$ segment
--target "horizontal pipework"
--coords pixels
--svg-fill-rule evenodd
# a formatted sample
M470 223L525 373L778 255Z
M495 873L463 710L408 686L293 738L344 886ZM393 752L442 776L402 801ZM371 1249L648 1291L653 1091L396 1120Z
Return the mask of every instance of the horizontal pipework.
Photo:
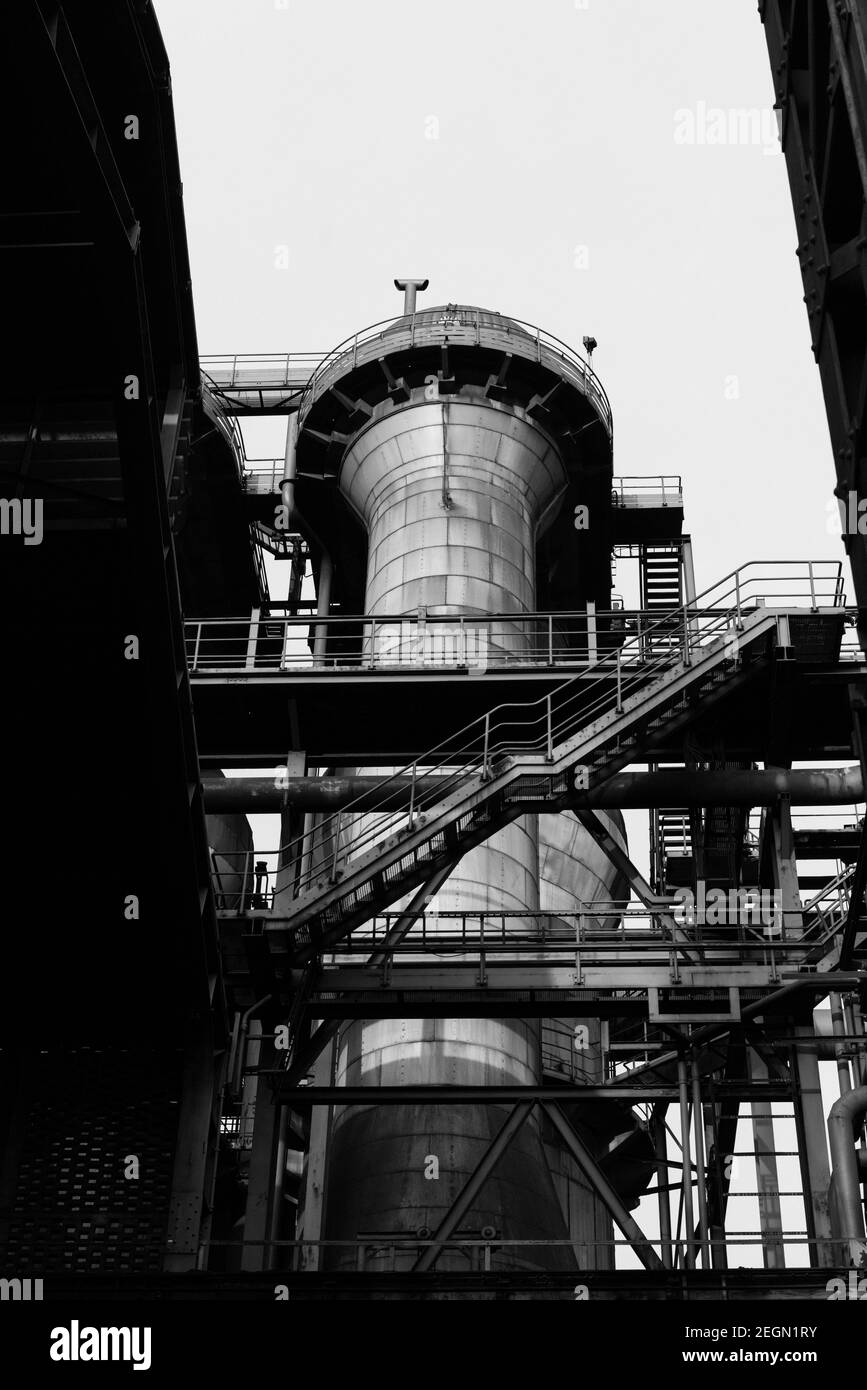
M863 779L859 766L840 769L741 771L707 771L677 770L617 774L596 790L569 795L568 809L613 808L645 808L657 806L771 805L782 796L790 797L794 805L852 805L864 799ZM208 814L235 812L259 813L278 812L288 806L309 810L337 810L351 805L358 811L391 811L409 806L413 790L412 776L394 776L226 778L204 778L202 785ZM423 775L414 780L414 795L427 797L436 790L437 777Z

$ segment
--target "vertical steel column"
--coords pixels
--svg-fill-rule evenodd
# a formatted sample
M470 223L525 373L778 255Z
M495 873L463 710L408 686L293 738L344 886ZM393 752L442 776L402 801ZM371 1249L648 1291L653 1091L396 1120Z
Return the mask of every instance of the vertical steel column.
M764 1267L768 1269L785 1269L785 1247L782 1240L782 1221L779 1192L779 1180L772 1108L765 1100L754 1100L750 1102L751 1110L757 1191ZM752 1047L747 1047L747 1062L750 1081L759 1086L767 1082L769 1074L765 1062Z
M608 1181L590 1152L580 1139L576 1131L566 1119L558 1103L542 1102L543 1109L587 1179L604 1202L615 1222L631 1244L635 1253L647 1270L663 1269L662 1262L648 1240L624 1206L615 1190Z
M772 855L771 865L774 889L779 892L782 911L783 940L791 941L801 935L802 915L791 816L791 801L789 796L782 796L776 804L769 808L767 815Z
M852 1090L852 1083L848 1060L844 1054L843 1044L836 1042L834 1049L840 1095L844 1096ZM846 1033L841 995L833 991L830 995L830 1009L833 1034L838 1037Z
M661 1257L664 1268L673 1269L672 1233L671 1222L667 1137L665 1125L666 1105L659 1105L655 1108L652 1125L655 1150L659 1216Z
M244 1244L241 1257L241 1269L247 1271L262 1271L268 1267L268 1251L275 1184L274 1180L279 1131L279 1106L258 1077L247 1076L245 1088L256 1085L253 1139L248 1168L248 1190L244 1227ZM250 1065L272 1067L276 1064L272 1042L262 1043L251 1036Z
M289 1127L289 1108L284 1105L279 1107L279 1116L274 1178L274 1184L269 1222L269 1238L271 1243L267 1249L265 1267L269 1269L279 1268L279 1246L275 1243L280 1239L283 1209L283 1200L288 1147L287 1143Z
M174 1157L164 1269L173 1273L189 1271L199 1267L201 1251L206 1248L209 1231L209 1215L216 1171L217 1083L213 1036L210 1017L193 1024L187 1044Z
M843 1003L843 1008L846 1032L853 1037L860 1036L861 1040L855 1047L852 1061L855 1080L855 1085L867 1085L867 1038L863 1037L864 1031L861 1025L860 1012L857 1018L853 1004L847 1000Z
M255 664L259 630L261 609L257 605L251 611L245 660L245 669L251 671L255 669Z
M692 1101L696 1174L699 1217L699 1234L703 1268L710 1269L710 1247L708 1237L708 1221L702 1099L701 1094L701 1081L697 1053L693 1052L691 1060L692 1082Z
M595 601L588 600L586 605L587 619L587 636L588 648L587 657L589 665L594 665L598 658L596 612Z
M797 1025L794 1030L796 1037L803 1037L803 1043L796 1043L795 1051L798 1085L796 1103L800 1108L803 1130L801 1165L805 1189L805 1207L809 1204L816 1245L811 1250L811 1265L827 1268L838 1263L833 1247L829 1207L830 1165L826 1137L826 1126L813 1028L808 1025Z
M695 1268L694 1220L692 1182L692 1172L690 1138L690 1109L686 1059L682 1054L678 1057L677 1070L679 1094L682 1164L682 1191L685 1235L685 1251L684 1266L688 1269Z
M309 1246L301 1245L295 1267L305 1271L317 1271L321 1266L321 1252L319 1244L324 1235L326 1179L333 1106L318 1105L311 1108L309 1146L305 1161L302 1203L296 1228L296 1238L300 1241L311 1241ZM334 1057L336 1044L332 1037L330 1044L321 1051L313 1066L313 1084L317 1086L332 1085L334 1080Z

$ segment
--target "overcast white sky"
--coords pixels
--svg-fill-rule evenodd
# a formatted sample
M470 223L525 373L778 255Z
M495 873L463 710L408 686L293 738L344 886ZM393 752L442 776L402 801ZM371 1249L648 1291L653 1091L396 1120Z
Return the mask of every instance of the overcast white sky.
M401 311L393 277L424 274L432 285L419 304L474 303L538 324L578 348L585 333L599 340L594 363L613 404L616 474L682 474L699 591L748 558L843 559L842 544L828 526L833 464L795 253L795 227L783 157L767 135L774 90L756 0L445 0L429 5L391 0L159 0L156 7L171 63L200 349L203 354L326 350L364 326ZM679 144L688 111L697 131L713 108L755 110L758 141ZM248 431L248 453L282 453L282 423ZM640 1219L654 1223L647 1198ZM274 264L286 246L288 267Z
M585 333L599 340L594 362L614 406L616 474L682 473L700 590L747 558L841 558L841 542L826 530L833 469L817 369L812 361L783 156L769 143L678 144L678 113L751 108L768 113L774 97L764 33L752 0L477 0L424 5L387 0L158 0L157 11L171 62L200 348L203 353L326 350L355 330L400 310L394 275L426 274L432 286L419 303L471 302L535 322L578 348ZM288 269L275 268L275 247L288 246ZM271 453L271 442L255 443L249 452Z

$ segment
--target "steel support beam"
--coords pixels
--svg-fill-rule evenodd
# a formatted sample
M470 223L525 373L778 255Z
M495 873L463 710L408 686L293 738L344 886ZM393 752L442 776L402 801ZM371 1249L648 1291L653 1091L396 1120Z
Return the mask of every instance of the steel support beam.
M419 888L406 910L387 934L382 948L370 956L364 968L371 969L381 966L388 959L388 952L398 946L412 927L423 914L430 899L446 881L460 856L456 856L433 873L426 883ZM295 1083L304 1076L323 1050L336 1036L345 1017L353 1015L349 1014L325 1019L294 1057L287 1071L287 1081ZM316 1017L315 1006L310 1004L308 1012Z
M854 951L860 924L864 921L866 909L865 898L867 891L867 825L862 829L858 856L852 881L847 917L843 932L839 961L840 968L844 970L852 968Z
M638 869L616 841L606 825L595 812L575 811L576 817L611 862L627 879L632 889L643 905L658 910L660 920L667 929L673 941L684 942L689 940L668 909L668 903L658 897ZM692 959L688 953L684 952L684 960L688 961Z
M310 1116L309 1139L302 1194L296 1226L296 1239L314 1242L324 1239L325 1193L333 1114L331 1107L315 1107ZM334 1049L325 1052L326 1042L314 1063L314 1083L320 1086L329 1084L333 1078ZM301 1247L301 1267L306 1270L315 1271L319 1269L322 1250L317 1244Z
M98 197L108 215L107 221L113 233L120 233L128 248L135 250L138 246L140 227L118 167L73 37L61 5L51 0L37 0L23 8L36 11L36 20L53 55L56 81L63 87L71 124L83 157L81 167L85 169L95 202Z
M830 1166L826 1138L824 1109L821 1091L818 1060L812 1046L814 1030L809 1026L798 1026L794 1032L804 1039L804 1045L795 1044L795 1057L798 1075L798 1087L796 1105L801 1111L804 1145L799 1145L804 1186L804 1202L810 1206L810 1224L814 1232L815 1243L810 1250L811 1264L827 1268L839 1263L832 1241L832 1231L829 1210Z
M426 1248L413 1267L413 1272L423 1273L432 1269L445 1243L458 1227L507 1148L530 1114L536 1102L531 1098L516 1105L500 1130L488 1147L462 1190L449 1209L435 1232L432 1244Z
M241 1267L245 1270L259 1270L268 1268L270 1257L269 1237L271 1233L275 1195L275 1169L279 1145L279 1123L282 1100L269 1092L259 1076L248 1072L245 1084L255 1086L253 1139L248 1172L248 1191L244 1227L244 1246L241 1257ZM258 1043L254 1037L250 1043L273 1056L272 1043Z
M595 1159L569 1123L558 1104L554 1100L542 1102L542 1108L585 1177L606 1206L614 1221L631 1245L645 1269L655 1271L664 1269L663 1263L637 1224L623 1205L618 1195L601 1170Z
M779 1190L779 1179L772 1108L764 1097L751 1102L751 1110L758 1203L764 1267L768 1269L781 1269L785 1267L785 1248L782 1241L783 1229ZM761 1085L768 1081L768 1068L763 1058L753 1047L749 1047L747 1053L750 1079Z
M398 947L415 924L424 914L430 901L448 879L453 869L463 856L461 852L435 870L428 880L419 888L405 910L387 933L381 948L371 955L366 965L366 969L374 969L384 964L392 951Z
M690 1106L687 1063L684 1055L679 1055L677 1061L677 1074L682 1162L681 1171L681 1196L685 1235L685 1244L683 1266L687 1269L694 1269L696 1262L692 1183L692 1175Z
M185 1059L173 1165L166 1253L164 1268L172 1273L197 1269L201 1244L207 1240L209 1225L208 1216L216 1167L216 1126L217 1080L211 1020L207 1017L192 1021Z
M263 1068L259 1073L260 1078L268 1079L285 1101L298 1109L311 1105L369 1105L437 1105L468 1105L517 1103L527 1099L574 1103L589 1101L609 1101L634 1104L661 1101L673 1103L679 1099L676 1086L514 1086L510 1085L448 1086L384 1086L373 1089L361 1086L317 1086L285 1088L287 1073L283 1070ZM784 1102L792 1097L790 1087L768 1083L767 1097ZM726 1099L752 1100L756 1090L745 1084L724 1093Z
M671 1215L668 1164L667 1137L665 1122L667 1107L666 1103L658 1103L654 1108L651 1124L655 1150L661 1257L664 1268L673 1269Z
M806 0L800 4L763 0L759 8L765 28L795 218L799 258L813 350L820 371L836 478L835 494L849 519L867 497L867 460L865 456L865 379L867 375L867 320L864 313L867 215L867 38L863 0ZM867 640L867 538L847 519L842 538L850 559L861 624L862 646Z

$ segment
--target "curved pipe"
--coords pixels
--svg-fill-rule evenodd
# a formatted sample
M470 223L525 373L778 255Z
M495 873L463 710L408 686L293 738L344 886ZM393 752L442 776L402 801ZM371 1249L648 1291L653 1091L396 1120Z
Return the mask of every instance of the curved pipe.
M827 1124L832 1165L832 1180L836 1201L839 1238L853 1244L855 1250L862 1250L865 1239L865 1228L861 1189L860 1161L854 1142L854 1129L867 1113L867 1085L852 1090L835 1102L830 1111Z
M271 999L271 994L267 994L250 1006L242 1015L240 1025L237 1046L233 1061L232 1076L232 1093L236 1098L240 1097L246 1053L250 1019L259 1009Z

